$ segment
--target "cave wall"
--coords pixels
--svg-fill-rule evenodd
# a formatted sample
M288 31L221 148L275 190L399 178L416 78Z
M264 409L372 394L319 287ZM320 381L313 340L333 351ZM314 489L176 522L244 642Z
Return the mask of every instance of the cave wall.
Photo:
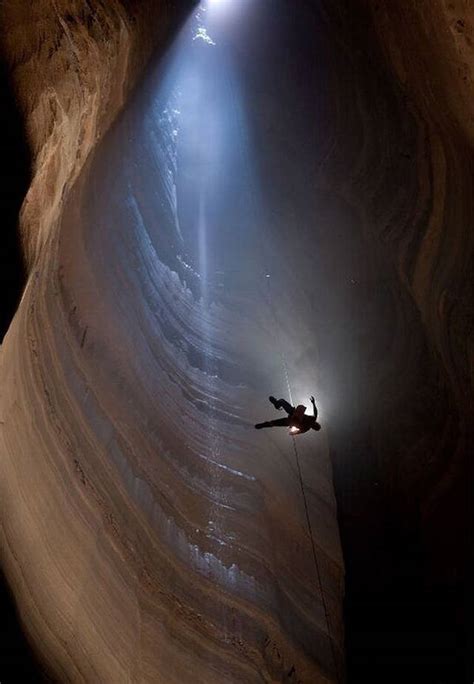
M167 40L171 24L180 15L179 3L118 1L88 3L60 0L49 3L38 2L31 6L9 0L1 5L0 16L1 48L24 120L25 132L33 160L32 182L22 209L21 228L25 256L31 267L58 221L64 197L78 176L90 152L113 121L155 48Z
M422 522L431 556L430 573L461 581L466 568L470 522L468 518L469 478L472 473L469 456L472 445L472 415L473 297L472 280L474 236L471 228L474 215L474 199L471 191L473 171L473 126L474 12L469 3L456 1L411 3L371 4L373 25L415 122L417 131L416 162L418 196L397 226L392 217L382 229L380 219L375 226L379 236L391 252L401 285L409 295L417 310L426 342L434 386L427 396L427 404L433 403L433 422L441 434L422 448L428 461L420 470L418 490L424 490L420 502Z
M352 569L348 577L348 640L360 654L351 651L349 666L367 677L366 659L377 658L380 676L405 676L408 667L415 680L439 676L462 682L468 675L468 575L471 528L470 506L472 473L472 256L473 252L472 137L472 8L465 2L364 2L327 6L327 23L338 27L334 77L336 83L331 142L318 179L319 207L348 204L350 217L346 222L346 238L352 252L372 255L357 273L357 256L354 260L354 284L337 287L323 315L329 319L338 307L347 322L347 333L336 342L330 338L324 351L331 382L341 401L350 396L354 409L334 418L331 441L345 557ZM341 257L339 276L342 284L348 261ZM324 216L333 220L331 209Z
M473 252L472 139L472 9L464 2L376 3L362 4L369 9L365 26L346 31L356 41L374 30L393 76L392 99L377 98L375 90L385 76L383 64L371 63L373 98L366 97L360 126L363 133L355 150L350 174L344 179L346 193L365 218L365 238L373 242L388 270L387 279L396 292L398 321L391 353L387 355L398 378L388 380L390 408L382 413L381 422L391 436L390 445L397 453L387 457L394 485L409 498L415 491L432 558L429 564L432 574L462 573L466 557L466 537L451 536L453 531L466 525L468 454L472 436L472 286L470 279ZM377 140L363 151L362 140L372 135ZM381 435L377 447L381 455L386 449ZM376 397L381 393L385 378L376 390ZM349 45L357 55L354 42Z
M272 358L271 322L261 309L235 315L242 302L208 310L162 256L172 238L173 195L164 191L158 231L143 226L148 188L151 197L168 171L165 158L156 159L153 145L137 136L136 117L150 108L159 75L144 80L145 96L127 97L154 44L162 48L176 9L168 4L101 3L75 6L65 2L36 8L38 21L30 23L25 9L9 2L1 9L6 60L10 63L33 152L34 178L22 211L22 236L30 272L22 301L1 349L2 564L30 640L51 677L64 681L146 681L181 682L334 681L343 677L343 569L327 443L323 440L318 449L319 472L307 482L317 546L313 548L293 457L270 440L256 449L252 420L261 402L262 371L256 372L244 332L252 339L264 338L265 358ZM161 121L146 118L145 135L163 136ZM148 177L135 162L136 151L144 155L150 170ZM257 375L254 384L242 384L242 368L245 376ZM308 469L313 454L301 454ZM129 198L129 183L136 184L135 194ZM209 330L218 338L210 346Z
M321 192L334 189L341 204L347 202L355 214L359 234L373 257L372 279L356 300L386 297L385 316L373 317L372 340L379 340L366 402L367 410L379 418L373 427L375 448L391 470L390 481L410 498L410 488L422 493L421 514L429 518L440 504L445 513L459 501L455 488L465 482L472 407L472 270L473 236L470 228L474 208L471 190L472 170L472 10L466 2L394 3L361 2L356 14L348 2L327 11L327 22L339 25L340 55L334 74L344 84L334 97L332 149L321 167L318 186ZM441 550L442 540L449 545L449 529L439 529L435 545ZM377 437L377 425L392 438ZM384 323L393 327L384 340ZM446 553L447 566L453 563L453 555ZM426 530L439 524L426 521ZM444 565L439 557L432 568ZM451 505L440 500L451 495ZM362 321L361 310L353 314Z

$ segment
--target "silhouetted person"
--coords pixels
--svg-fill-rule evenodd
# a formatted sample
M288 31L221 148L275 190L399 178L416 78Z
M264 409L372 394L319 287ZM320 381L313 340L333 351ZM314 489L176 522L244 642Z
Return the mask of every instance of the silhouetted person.
M268 428L272 427L281 426L290 427L290 433L295 435L303 433L311 429L318 431L321 427L317 420L318 411L317 410L314 397L310 397L313 408L313 416L305 414L306 407L299 404L296 408L284 399L276 400L274 396L270 396L269 400L274 406L278 410L284 409L287 413L288 417L261 423L255 425L256 429Z

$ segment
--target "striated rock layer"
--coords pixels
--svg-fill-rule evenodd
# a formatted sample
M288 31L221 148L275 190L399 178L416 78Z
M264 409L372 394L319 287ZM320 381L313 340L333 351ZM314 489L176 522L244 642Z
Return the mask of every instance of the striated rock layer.
M299 467L287 435L265 437L252 429L256 414L266 408L261 388L286 393L284 367L274 365L274 323L264 299L256 301L248 286L266 286L259 263L217 297L214 283L201 287L204 277L186 261L199 262L190 237L188 247L179 227L173 87L167 87L165 67L155 67L104 138L150 51L151 43L165 40L173 13L166 3L115 3L54 3L35 6L35 23L13 1L2 8L5 52L11 64L35 159L34 178L22 212L22 233L30 271L22 302L2 347L0 359L1 547L3 564L29 638L51 675L59 681L150 682L329 682L343 678L342 617L343 570L326 437L300 447ZM247 229L243 259L259 248L254 217ZM304 472L306 502L302 495L298 467ZM190 122L182 126L192 136Z
M24 113L26 133L34 159L33 180L22 210L21 229L26 257L31 264L41 250L59 219L64 195L73 184L90 152L123 105L132 86L156 45L164 42L169 34L170 21L175 20L179 10L168 8L166 2L139 2L113 0L107 3L58 0L27 5L11 0L6 0L0 11L1 50L10 70L19 105Z

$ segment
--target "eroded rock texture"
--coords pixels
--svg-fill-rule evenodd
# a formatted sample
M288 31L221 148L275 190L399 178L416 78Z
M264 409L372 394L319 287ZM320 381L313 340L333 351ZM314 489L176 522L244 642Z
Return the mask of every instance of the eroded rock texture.
M35 156L35 175L22 212L24 243L31 270L22 302L1 349L2 561L30 639L51 674L60 681L149 682L324 682L343 677L342 562L326 438L300 448L300 464L305 474L308 520L291 441L286 434L267 438L252 429L258 411L268 411L265 394L286 392L283 367L274 363L274 321L265 298L255 298L253 291L267 286L260 261L250 265L217 295L217 262L200 261L198 244L180 228L178 216L175 71L154 66L107 135L103 137L149 52L142 36L162 40L174 14L164 5L108 4L54 3L39 10L36 24L26 24L26 12L13 3L4 6L5 49L11 61ZM260 248L255 215L231 243L245 261ZM201 178L198 168L189 181L180 180L190 204ZM185 92L182 135L192 137L194 125L185 118L190 105ZM237 127L238 113L226 110ZM300 287L302 307L309 306ZM250 199L241 202L250 213Z
M25 116L26 133L34 158L34 179L22 211L22 235L28 260L33 261L58 220L64 195L77 177L88 154L118 112L139 72L147 61L154 46L165 39L173 11L166 8L166 2L128 2L88 3L65 0L28 4L7 0L1 7L2 50L11 71L18 99Z
M233 39L248 94L237 104L231 76L210 79L205 92L215 105L218 86L228 90L223 109L235 144L232 181L219 187L226 197L237 197L224 221L203 168L197 164L192 111L209 106L189 89L172 90L178 72L154 66L104 138L154 44L166 39L174 12L168 3L87 3L58 2L26 10L12 0L1 7L5 52L12 69L35 157L35 176L22 213L24 243L30 266L27 290L1 351L1 488L2 562L30 638L50 670L61 680L190 682L333 681L342 678L342 569L329 455L334 463L342 535L348 567L348 614L349 667L363 680L382 681L426 676L427 669L452 682L464 672L463 595L466 570L471 391L472 241L472 11L465 2L319 2L309 3L261 2L249 14L246 50ZM288 393L287 379L296 399L317 391L325 431L298 444L312 533L310 539L294 455L284 434L257 434L250 426L265 411L264 394ZM214 141L213 117L201 118L205 139ZM196 68L214 69L211 54L196 59ZM250 174L249 148L259 160L259 173ZM255 67L272 54L271 76ZM198 209L192 217L180 205L180 198ZM212 228L210 206L220 219ZM41 21L26 22L32 10Z

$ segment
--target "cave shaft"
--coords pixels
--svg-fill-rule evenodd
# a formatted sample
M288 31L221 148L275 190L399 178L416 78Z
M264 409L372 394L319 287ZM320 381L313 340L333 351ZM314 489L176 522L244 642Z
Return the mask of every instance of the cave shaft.
M256 433L252 424L273 410L266 397L271 393L307 403L318 379L317 358L307 352L311 300L295 254L282 270L286 238L273 229L271 216L279 207L260 178L252 100L223 29L216 39L199 12L192 15L163 59L155 63L103 141L94 150L67 198L57 234L51 235L26 289L13 329L24 344L22 366L9 365L19 395L13 404L4 400L3 411L12 427L26 412L35 418L24 423L25 444L36 444L34 458L27 448L7 465L9 487L18 481L29 494L13 519L4 514L6 565L12 576L16 562L24 569L22 586L14 586L23 612L30 594L37 608L28 616L27 629L53 673L62 677L92 681L215 682L328 681L342 677L342 563L326 434L309 435L297 445L305 484L304 500L292 441L286 430L277 434ZM268 131L263 144L277 150L280 132ZM1 360L8 364L8 344Z

